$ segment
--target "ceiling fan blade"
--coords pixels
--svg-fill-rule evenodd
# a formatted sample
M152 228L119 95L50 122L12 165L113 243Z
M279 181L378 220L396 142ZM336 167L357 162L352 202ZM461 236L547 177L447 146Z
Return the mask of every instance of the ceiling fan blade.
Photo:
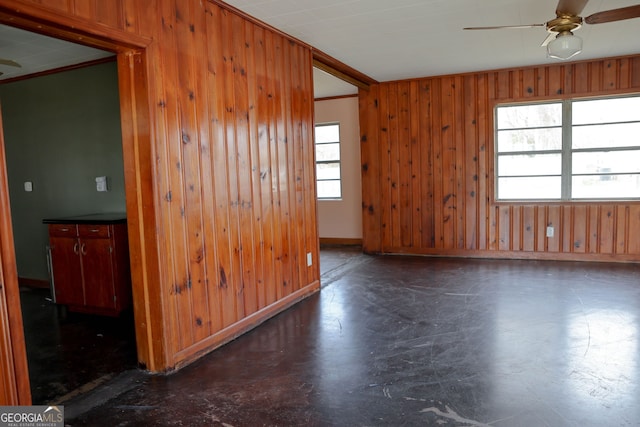
M16 62L11 60L5 59L0 58L0 64L4 65L17 67L21 67L21 65Z
M553 40L557 37L558 33L553 33L551 31L541 45L541 47L545 47Z
M640 5L636 5L610 10L595 13L584 19L587 24L594 24L605 23L629 19L636 18L640 17Z
M544 24L530 24L528 25L520 25L500 26L496 26L474 27L470 27L462 28L465 30L482 30L505 29L521 29L528 28L543 27L546 25Z
M567 15L574 16L579 16L588 2L588 0L559 0L556 10L556 15L559 16Z

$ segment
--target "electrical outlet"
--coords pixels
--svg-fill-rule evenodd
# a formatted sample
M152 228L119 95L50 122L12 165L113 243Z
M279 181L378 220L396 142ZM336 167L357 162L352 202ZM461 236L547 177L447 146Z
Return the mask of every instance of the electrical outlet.
M311 266L313 265L313 261L312 254L313 253L309 252L307 254L307 266Z
M547 226L546 231L546 237L554 237L554 227L552 226Z

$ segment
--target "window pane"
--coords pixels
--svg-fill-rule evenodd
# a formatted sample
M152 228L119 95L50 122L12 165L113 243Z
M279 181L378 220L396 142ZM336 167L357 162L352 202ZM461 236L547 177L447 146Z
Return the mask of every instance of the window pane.
M340 180L340 163L323 163L321 164L317 164L316 172L318 181L319 180L335 179Z
M333 143L331 144L316 144L316 161L325 161L340 160L340 143Z
M640 150L625 150L623 151L599 152L588 152L574 153L572 160L572 174L608 173L619 173L640 172Z
M574 176L572 179L572 198L587 198L591 199L600 198L606 199L617 198L636 198L640 197L640 174L631 174L627 175L616 175L586 176Z
M530 151L553 150L562 150L562 128L532 129L512 131L498 131L498 152Z
M555 154L532 154L510 155L500 155L498 158L498 176L514 176L537 175L561 175L562 166L561 161L561 153Z
M318 198L340 198L341 194L340 181L337 180L333 181L317 181L317 193Z
M561 177L518 177L514 178L498 178L498 199L503 200L550 199L560 199L561 195Z
M497 108L497 128L500 130L507 129L552 126L561 126L562 122L562 107L561 103L552 103L550 104L537 104L529 105L507 106Z
M576 101L572 102L573 116L573 124L613 123L613 122L636 121L640 120L640 97L622 97L624 98L601 99L596 100Z
M336 125L319 125L315 127L315 137L316 143L337 142L340 140L339 135L339 125L335 124Z
M589 148L602 148L617 147L640 146L640 123L626 123L619 124L580 126L574 126L572 129L572 145L574 149Z

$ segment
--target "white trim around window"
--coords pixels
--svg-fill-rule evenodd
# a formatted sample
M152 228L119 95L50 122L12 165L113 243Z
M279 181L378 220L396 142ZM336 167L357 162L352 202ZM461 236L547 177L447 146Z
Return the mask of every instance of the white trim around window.
M575 201L640 200L640 94L615 97L564 100L523 104L503 104L495 106L495 193L497 201Z

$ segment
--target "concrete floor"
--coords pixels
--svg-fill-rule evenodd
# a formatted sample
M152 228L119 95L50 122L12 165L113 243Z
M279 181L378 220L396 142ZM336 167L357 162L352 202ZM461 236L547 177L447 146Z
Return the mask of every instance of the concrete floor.
M38 289L21 287L21 303L32 396L32 402L39 405L55 403L66 400L77 394L98 384L107 381L123 371L137 367L134 326L131 312L125 312L118 318L91 315L67 312L52 302L49 289Z
M161 425L213 426L400 426L404 425L503 426L633 426L640 420L640 269L639 265L401 257L372 257L333 248L323 250L321 263L332 268L324 268L322 291L189 366L169 376L151 375L132 369L83 396L64 403L68 426Z

